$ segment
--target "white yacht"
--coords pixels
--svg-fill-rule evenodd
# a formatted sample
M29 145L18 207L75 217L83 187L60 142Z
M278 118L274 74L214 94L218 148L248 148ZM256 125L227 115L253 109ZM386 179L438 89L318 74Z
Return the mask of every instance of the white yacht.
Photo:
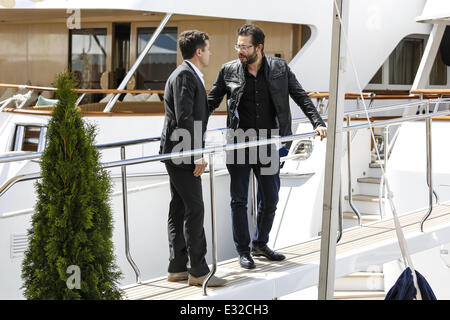
M232 0L225 3L197 0L195 6L185 1L136 1L118 4L110 1L0 0L0 117L0 299L23 299L21 268L36 197L33 184L39 177L39 157L45 146L46 127L55 101L53 83L56 74L69 69L78 75L79 109L85 120L98 126L97 144L102 148L102 162L110 169L114 190L111 201L114 223L113 239L117 263L123 274L120 284L125 299L318 299L323 213L325 206L327 140L314 139L311 126L298 107L291 101L294 135L289 138L294 141L282 167L280 199L268 245L287 255L286 261L268 264L265 260L256 260L258 268L250 271L239 268L231 232L229 177L224 165L223 145L226 114L225 102L211 117L208 124L207 148L215 150L213 171L202 175L206 213L205 226L208 242L207 262L213 263L217 252L217 274L229 280L229 286L205 290L182 283L168 283L165 278L169 253L166 228L170 196L167 174L157 158L164 114L161 98L166 78L182 60L176 42L178 34L187 29L205 30L211 38L211 63L204 75L206 88L210 88L222 64L235 58L234 46L237 29L244 23L257 23L266 33L265 53L285 59L324 117L328 117L334 90L330 83L333 67L333 10L338 1L327 0L273 1L245 2ZM343 147L335 149L340 158L340 197L338 224L336 252L332 253L335 299L383 299L404 267L384 182L388 178L394 207L399 215L414 265L428 280L438 299L450 299L450 170L447 138L450 134L450 92L449 45L450 3L444 0L344 0L340 15L343 32L339 71L345 131L335 132ZM254 194L250 193L248 218L254 222ZM212 202L210 189L211 179L215 182ZM126 168L125 180L120 165Z

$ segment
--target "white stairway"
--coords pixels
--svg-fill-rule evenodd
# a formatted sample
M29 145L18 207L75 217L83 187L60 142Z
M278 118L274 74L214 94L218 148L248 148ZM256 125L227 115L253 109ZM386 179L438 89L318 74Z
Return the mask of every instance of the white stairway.
M335 290L334 299L343 300L382 300L385 296L383 266L374 265L376 266L370 266L355 273L339 278L335 279ZM380 220L379 197L378 198L380 184L381 170L378 163L369 163L368 176L357 178L358 185L356 189L361 193L352 195L353 203L358 210L361 216L362 223L366 224ZM357 226L358 222L357 215L351 210L346 210L343 213L343 229ZM343 198L348 204L348 195ZM342 207L350 208L349 204Z

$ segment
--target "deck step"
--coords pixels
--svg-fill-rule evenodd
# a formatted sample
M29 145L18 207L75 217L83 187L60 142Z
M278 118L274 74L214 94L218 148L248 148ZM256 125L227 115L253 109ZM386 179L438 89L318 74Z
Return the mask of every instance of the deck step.
M362 177L357 179L357 182L362 183L376 184L380 184L381 180L381 178L377 177Z
M190 286L186 283L168 282L165 278L132 285L122 288L123 299L180 300L219 299L223 300L236 299L247 299L251 297L258 299L273 299L292 293L292 287L301 290L318 285L319 277L313 277L307 282L303 282L304 277L314 274L319 274L320 260L321 239L317 238L310 241L284 248L279 251L287 256L285 260L276 262L265 259L258 259L256 271L241 268L237 258L219 263L217 276L224 278L231 282L224 288L209 288L214 293L209 297L204 297L202 288ZM376 223L370 228L356 228L343 233L341 241L336 246L336 270L342 270L352 263L359 265L358 272L368 261L362 257L373 256L376 263L382 264L393 260L390 252L398 252L397 238L394 232L386 232L386 230L395 228L393 219L387 219ZM425 209L399 216L400 224L408 227L404 229L406 239L419 239L421 244L420 250L427 250L443 243L442 239L432 239L434 233L420 232L420 223L428 209ZM449 230L450 216L448 212L450 202L445 202L433 208L432 219L428 220L427 227L436 230L436 234L448 234ZM357 295L353 292L349 292L354 299L383 299L385 294L377 290L371 294L364 292L365 296ZM275 288L278 290L255 290L255 282L259 288ZM283 286L278 284L295 281L295 286ZM339 291L336 297L349 298ZM413 238L420 233L421 238ZM368 270L374 270L371 265Z
M334 299L337 300L384 300L386 294L384 291L378 290L380 291L335 291L334 295Z
M376 202L376 204L379 200L379 197L377 196L361 194L354 194L352 197L353 200L356 201L374 202ZM349 198L347 194L345 197L345 200L349 200ZM382 198L383 203L384 202L384 198Z
M362 267L358 269L358 272L370 272L379 273L383 273L383 266L382 264L380 265L370 265Z
M356 272L340 278L335 280L335 291L377 291L384 290L384 274L376 272Z

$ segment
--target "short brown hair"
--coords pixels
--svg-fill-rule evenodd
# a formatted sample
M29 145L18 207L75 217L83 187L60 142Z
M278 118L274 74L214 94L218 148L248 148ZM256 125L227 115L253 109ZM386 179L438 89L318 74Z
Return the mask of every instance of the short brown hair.
M200 48L203 50L206 45L206 40L209 40L209 36L204 32L196 30L188 30L181 33L178 40L179 45L180 49L183 59L191 59L194 55L196 50Z

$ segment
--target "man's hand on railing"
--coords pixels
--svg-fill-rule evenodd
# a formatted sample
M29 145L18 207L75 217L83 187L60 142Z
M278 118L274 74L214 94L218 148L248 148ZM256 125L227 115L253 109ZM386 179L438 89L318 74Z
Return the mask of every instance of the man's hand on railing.
M200 159L195 161L195 167L193 173L195 177L199 176L204 173L205 169L208 164L203 158Z

